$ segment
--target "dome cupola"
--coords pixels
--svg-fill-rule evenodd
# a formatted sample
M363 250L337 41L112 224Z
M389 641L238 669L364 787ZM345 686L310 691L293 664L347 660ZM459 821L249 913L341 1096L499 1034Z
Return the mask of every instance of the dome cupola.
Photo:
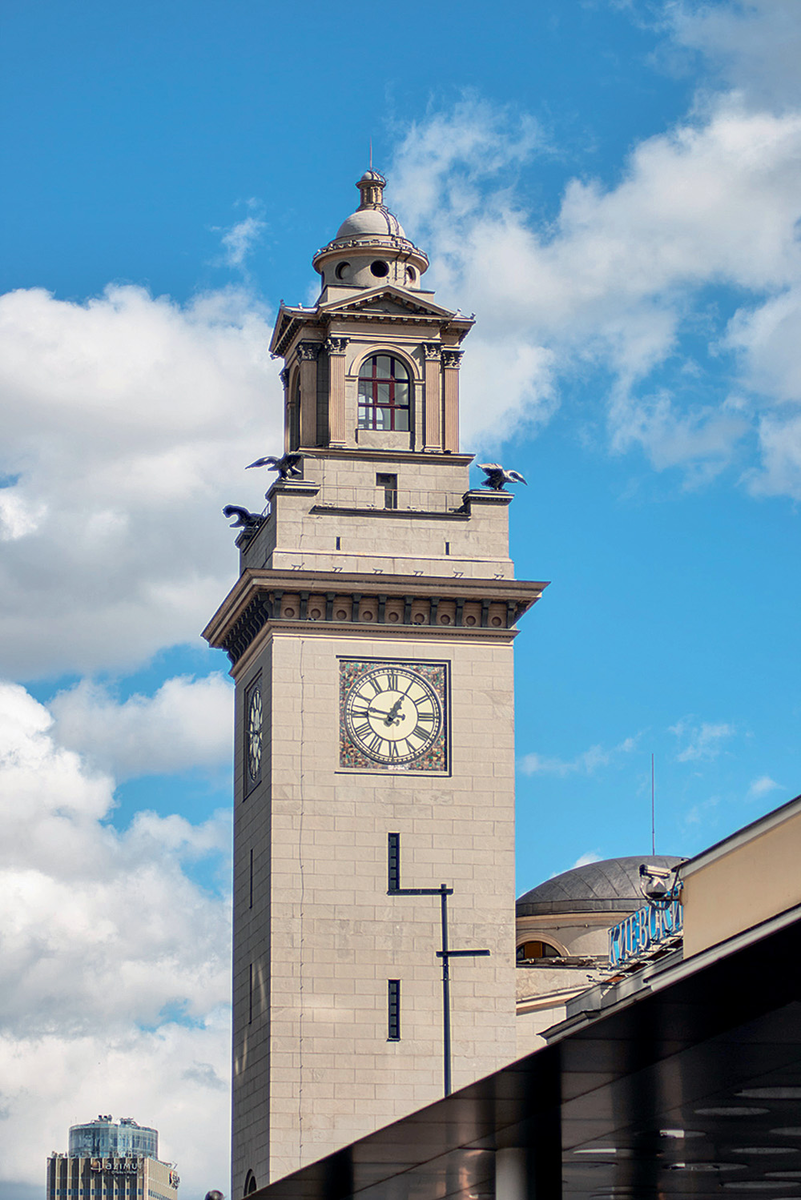
M361 199L359 206L340 226L334 239L314 256L313 265L322 277L322 287L341 287L367 290L375 288L383 282L419 291L421 276L428 267L428 257L407 239L399 220L384 204L383 195L387 180L378 172L370 168L356 183Z

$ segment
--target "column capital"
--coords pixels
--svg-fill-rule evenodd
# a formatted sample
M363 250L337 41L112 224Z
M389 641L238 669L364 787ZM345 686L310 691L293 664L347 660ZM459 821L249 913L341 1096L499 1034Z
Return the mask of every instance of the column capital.
M423 343L423 347L424 355L426 360L436 360L441 357L442 349L439 343Z
M289 369L286 367L281 370L279 377L284 387L288 386L289 376Z
M296 352L298 359L302 361L312 361L316 360L319 354L321 346L319 342L306 341L298 343Z
M340 336L330 335L324 343L324 348L329 355L335 354L339 355L344 354L350 339L344 336Z
M447 349L442 351L442 365L446 368L459 368L464 351L459 350Z

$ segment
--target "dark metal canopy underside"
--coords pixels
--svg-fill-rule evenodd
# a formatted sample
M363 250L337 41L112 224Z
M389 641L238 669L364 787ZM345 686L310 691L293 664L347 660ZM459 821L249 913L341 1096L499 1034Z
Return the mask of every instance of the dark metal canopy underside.
M714 1198L801 1197L801 922L794 912L765 925L765 933L730 951L701 955L680 967L676 980L632 998L510 1066L253 1194L259 1200L430 1200L447 1197L481 1200L495 1196L495 1151L515 1146L525 1152L530 1196L550 1200L566 1197L593 1200L684 1197Z

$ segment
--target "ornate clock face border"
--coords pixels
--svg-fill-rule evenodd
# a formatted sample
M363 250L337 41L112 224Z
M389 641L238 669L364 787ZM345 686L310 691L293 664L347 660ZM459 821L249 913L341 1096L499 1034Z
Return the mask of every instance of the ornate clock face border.
M450 768L450 663L441 661L373 658L340 658L339 749L339 767L345 770L449 774ZM416 676L421 686L413 691L420 699L424 718L433 711L434 736L416 754L404 737L400 743L398 760L390 760L387 752L373 756L354 734L353 700L370 677L380 676L381 691L387 691L388 683L385 672L390 675L397 671L401 675L404 685L410 676ZM406 687L401 687L399 692L390 693L389 712L397 705L396 721L404 719L405 708L411 709L406 716L413 716L409 701L400 699ZM379 720L377 728L381 731L383 722ZM425 701L424 696L430 697L430 704ZM381 748L389 751L389 744ZM400 739L400 726L397 731Z

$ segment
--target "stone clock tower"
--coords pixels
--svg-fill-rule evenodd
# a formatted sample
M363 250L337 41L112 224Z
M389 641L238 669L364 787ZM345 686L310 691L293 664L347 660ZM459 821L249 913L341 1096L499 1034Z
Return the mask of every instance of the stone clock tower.
M420 283L429 263L383 204L384 178L370 170L358 183L362 203L312 260L323 286L314 308L281 306L270 351L285 360L285 453L299 456L268 492L269 513L240 534L241 577L203 634L211 645L228 651L236 684L234 899L233 1197L241 1196L443 1095L443 1009L440 900L414 891L448 886L450 945L489 949L489 955L455 960L451 983L453 1085L461 1087L515 1058L513 687L512 645L518 619L540 595L544 584L515 582L508 552L508 492L468 487L469 455L459 454L459 368L471 319L437 305Z

